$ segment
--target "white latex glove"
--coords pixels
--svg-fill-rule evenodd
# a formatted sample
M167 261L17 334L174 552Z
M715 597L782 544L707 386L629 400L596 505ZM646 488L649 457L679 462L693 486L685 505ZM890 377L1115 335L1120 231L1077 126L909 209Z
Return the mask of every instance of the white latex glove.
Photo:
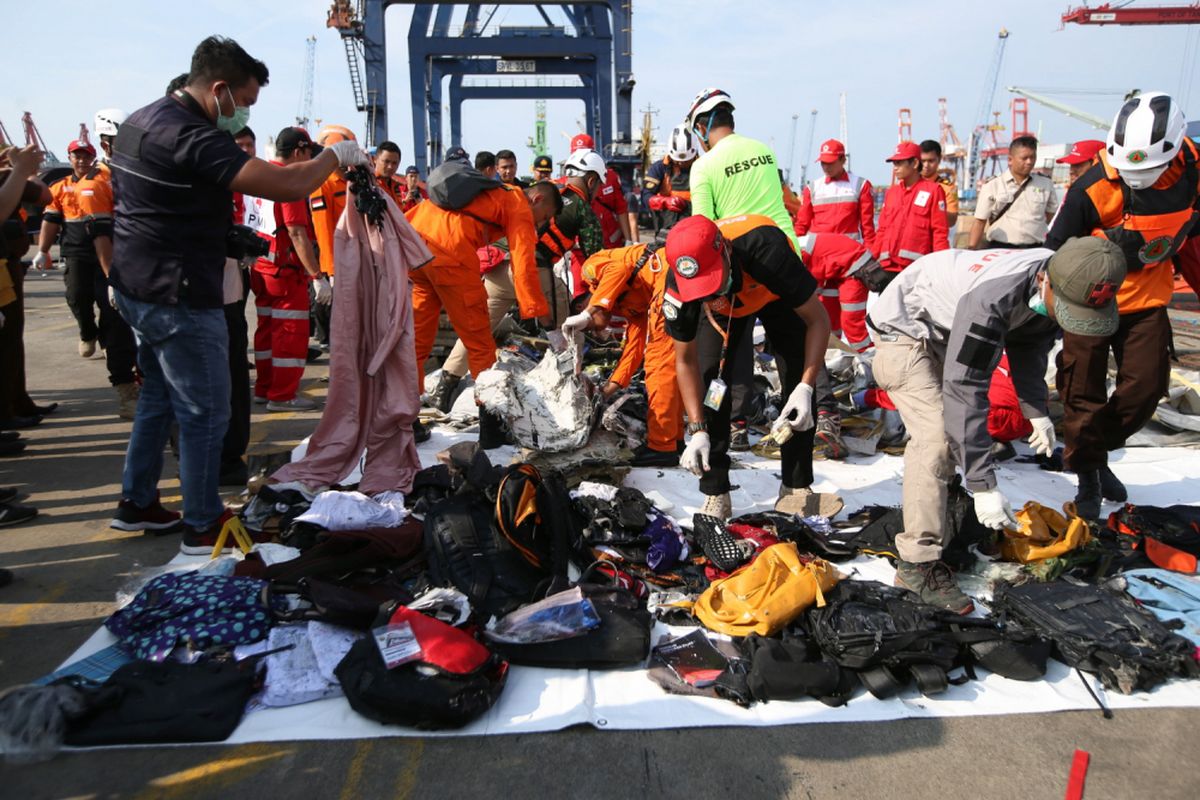
M801 382L793 389L772 428L778 428L785 424L790 425L794 431L804 431L814 426L812 403L813 387Z
M705 431L699 431L692 434L690 439L680 458L680 465L695 475L699 476L709 469L709 458L711 447L709 434Z
M40 251L34 256L32 264L35 269L40 270L47 270L52 268L51 260L48 253Z
M357 142L349 140L344 140L335 143L329 146L337 158L339 166L344 167L367 164L368 160L366 155Z
M569 336L575 333L581 333L587 329L591 324L592 317L586 310L575 315L569 316L564 322L561 329L564 336Z
M998 489L991 489L974 492L974 508L979 522L986 527L997 530L1006 528L1019 529L1019 524L1015 517L1010 503Z
M1053 424L1049 417L1036 417L1029 420L1033 427L1033 431L1028 440L1035 452L1045 456L1052 456L1056 443L1056 437Z
M563 353L567 348L567 340L562 332L555 330L549 330L547 336L551 350L555 353Z
M107 290L108 302L111 307L115 310L117 309L117 305L114 287L108 285Z
M320 305L329 305L332 300L332 288L328 280L324 275L313 280L313 286L316 302Z

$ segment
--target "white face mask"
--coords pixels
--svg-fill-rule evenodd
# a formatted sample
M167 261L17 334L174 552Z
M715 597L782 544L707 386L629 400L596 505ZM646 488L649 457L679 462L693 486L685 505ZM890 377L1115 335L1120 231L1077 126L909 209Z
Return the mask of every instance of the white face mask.
M1170 162L1160 166L1141 170L1117 170L1124 183L1134 190L1143 190L1151 187L1169 167Z

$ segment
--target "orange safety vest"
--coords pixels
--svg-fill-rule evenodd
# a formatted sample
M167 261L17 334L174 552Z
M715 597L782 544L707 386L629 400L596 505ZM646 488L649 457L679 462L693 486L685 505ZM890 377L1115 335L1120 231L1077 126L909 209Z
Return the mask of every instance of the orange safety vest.
M763 285L759 283L745 270L740 269L742 285L733 298L732 314L730 310L729 300L724 297L718 297L705 303L718 319L723 316L739 318L755 314L768 304L780 298ZM715 222L725 238L731 241L757 228L764 226L776 226L775 221L764 215L742 215L719 220ZM787 239L794 249L794 238L788 235Z
M1120 179L1117 170L1108 163L1106 151L1099 151L1105 175L1084 190L1099 214L1100 226L1092 231L1092 235L1110 240L1119 245L1126 254L1129 270L1117 296L1118 307L1122 315L1169 305L1174 290L1173 259L1190 234L1196 232L1196 223L1200 213L1200 153L1192 141L1185 138L1183 148L1154 186L1147 190L1132 192Z

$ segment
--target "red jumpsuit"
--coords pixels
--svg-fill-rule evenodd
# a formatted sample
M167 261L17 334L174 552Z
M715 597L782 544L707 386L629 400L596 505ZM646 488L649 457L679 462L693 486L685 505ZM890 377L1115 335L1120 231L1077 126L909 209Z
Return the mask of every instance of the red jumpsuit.
M507 236L510 251L513 281L522 318L542 317L550 312L542 292L535 258L536 234L528 199L520 189L497 183L496 188L483 191L461 210L444 210L430 201L418 203L406 216L434 255L432 262L410 273L413 290L414 335L418 370L423 383L425 362L432 350L436 335L439 315L443 306L457 335L467 349L469 370L474 378L495 363L495 346L488 314L487 295L480 278L478 249Z
M830 318L832 334L840 337L844 334L847 345L859 352L864 352L873 345L866 326L866 313L868 290L865 284L846 276L873 261L871 253L866 246L845 235L834 233L810 233L800 237L801 255L805 265L818 283L821 300Z
M675 453L678 440L683 440L682 403L676 380L674 340L667 334L661 308L668 270L661 251L652 254L639 269L638 262L645 253L647 245L640 244L627 247L599 251L583 264L582 276L592 293L590 304L627 319L625 346L620 359L610 378L612 382L626 388L644 360L648 401L647 424L647 443L650 450Z
M604 185L599 188L592 200L591 205L593 210L600 222L603 239L602 247L607 249L623 247L625 240L618 219L628 213L627 201L618 175L613 169L609 167Z
M839 178L831 179L822 175L809 181L803 188L799 207L794 215L794 230L798 237L810 232L843 234L863 243L873 253L878 253L875 243L876 231L874 220L874 197L872 185L869 181L844 171Z
M257 322L254 338L256 372L255 397L273 401L287 401L295 397L305 368L309 335L309 302L308 277L294 249L287 227L303 227L311 241L314 234L307 200L282 203L247 197L244 201L258 218L260 234L272 241L272 254L257 260L251 274L251 287L255 295Z
M910 263L923 255L949 248L945 195L941 186L933 181L919 178L910 188L898 183L888 189L879 219L873 251L877 253L880 264L888 271L899 272Z

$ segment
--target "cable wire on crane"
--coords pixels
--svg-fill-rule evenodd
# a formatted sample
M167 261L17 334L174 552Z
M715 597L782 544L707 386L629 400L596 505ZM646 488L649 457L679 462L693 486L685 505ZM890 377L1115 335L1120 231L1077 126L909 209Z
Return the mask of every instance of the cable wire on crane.
M1001 28L998 34L997 45L984 84L984 90L981 97L970 139L967 180L963 188L962 197L969 200L975 198L977 194L976 184L978 176L983 140L988 131L988 118L991 111L1003 61L1004 52L1009 32L1006 28Z
M309 124L312 114L316 50L316 36L308 36L306 40L306 50L302 88L299 106L296 118L296 126L306 128Z

